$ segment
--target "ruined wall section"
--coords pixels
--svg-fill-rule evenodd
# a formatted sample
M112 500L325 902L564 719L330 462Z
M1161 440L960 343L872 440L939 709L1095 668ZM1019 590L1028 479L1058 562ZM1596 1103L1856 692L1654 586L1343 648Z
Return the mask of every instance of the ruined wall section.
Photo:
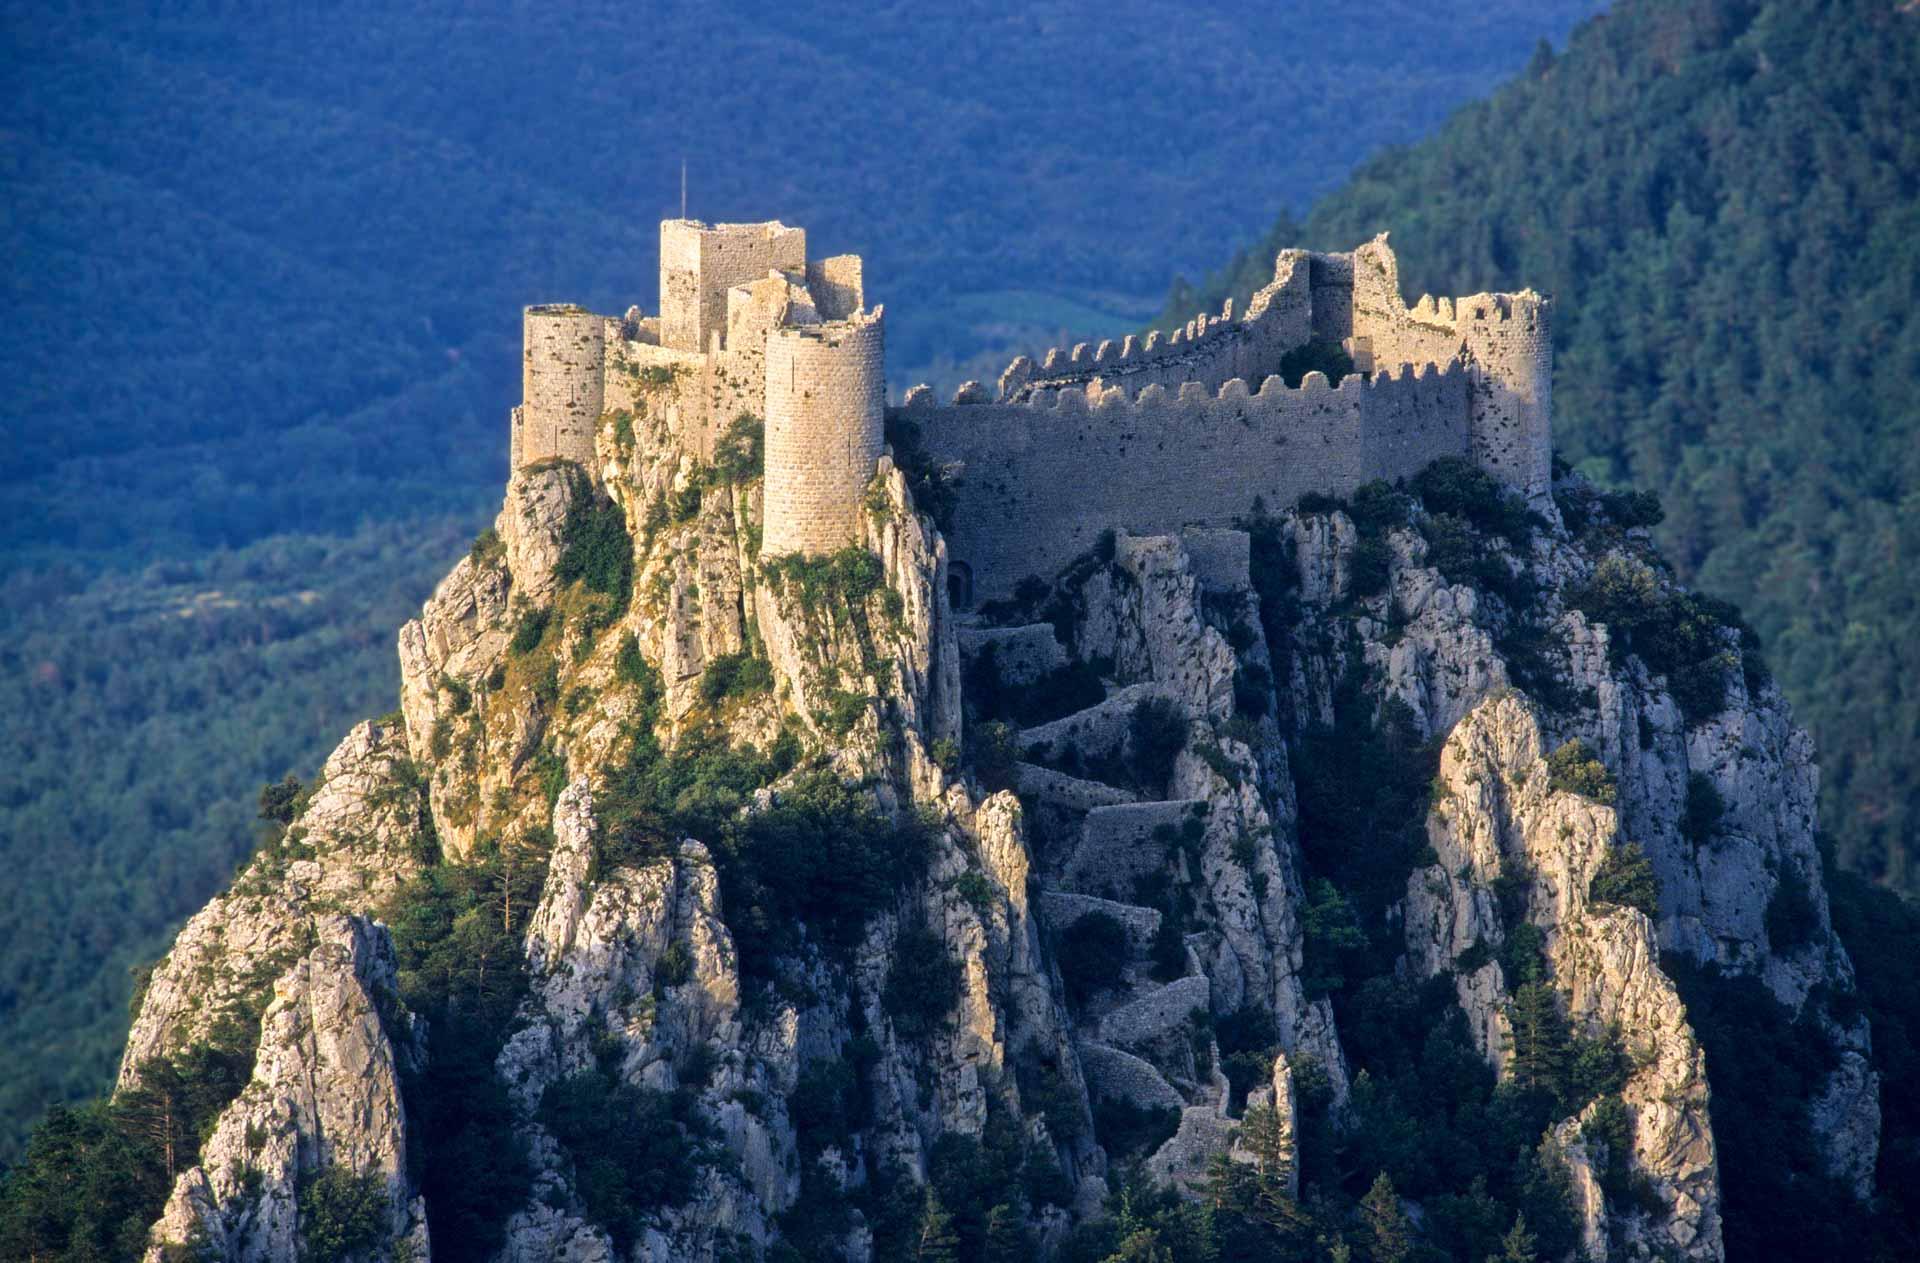
M523 402L513 413L510 447L511 466L517 468L555 458L574 460L594 474L594 438L603 409L605 366L605 318L570 304L526 307L523 314Z
M1352 253L1352 270L1350 351L1360 369L1391 368L1405 364L1451 364L1460 358L1463 341L1455 320L1452 299L1425 296L1410 310L1403 301L1396 259L1383 234Z
M1256 498L1275 511L1310 491L1345 494L1372 478L1409 476L1440 455L1465 455L1469 448L1466 369L1377 375L1371 383L1354 374L1335 387L1320 373L1309 373L1297 390L1270 376L1256 395L1236 379L1214 394L1193 382L1172 393L1155 384L1130 401L1121 389L1088 388L1038 392L1026 402L964 403L938 408L921 392L901 415L920 427L922 447L935 461L959 463L961 487L948 540L951 558L970 567L976 600L1006 596L1025 575L1052 576L1111 527L1138 533L1174 533L1188 527L1224 528L1253 511Z
M735 286L764 278L770 270L805 272L805 231L775 222L751 224L708 224L692 220L668 220L661 223L659 292L661 344L676 350L707 351L714 335L726 333L727 292Z
M882 451L885 392L883 311L878 310L841 321L776 329L766 343L766 416L763 556L830 553L858 542L858 509Z
M820 319L829 321L845 319L864 309L863 262L859 255L848 254L807 262L804 282L811 294Z
M1551 354L1550 301L1529 290L1515 295L1485 294L1456 299L1455 307L1465 347L1473 369L1472 408L1473 459L1483 469L1519 491L1538 507L1551 507Z
M1352 255L1318 253L1308 254L1310 285L1310 317L1309 340L1344 344L1353 332L1354 268Z
M708 356L664 347L640 337L622 336L632 330L609 320L609 340L603 402L607 412L630 411L635 427L650 427L656 444L671 439L687 452L697 453L710 427L707 397L711 375Z

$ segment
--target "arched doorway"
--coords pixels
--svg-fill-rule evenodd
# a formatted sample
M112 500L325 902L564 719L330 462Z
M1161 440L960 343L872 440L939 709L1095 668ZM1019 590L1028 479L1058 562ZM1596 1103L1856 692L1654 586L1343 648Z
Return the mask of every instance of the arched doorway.
M971 608L973 601L973 578L970 567L966 562L950 561L948 571L948 591L950 607L955 610L965 610Z

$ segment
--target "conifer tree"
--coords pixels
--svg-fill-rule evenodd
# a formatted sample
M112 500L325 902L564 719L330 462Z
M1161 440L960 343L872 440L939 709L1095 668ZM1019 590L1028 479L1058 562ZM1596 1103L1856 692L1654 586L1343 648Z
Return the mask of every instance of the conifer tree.
M1361 1213L1366 1231L1366 1243L1373 1263L1406 1263L1413 1253L1413 1230L1390 1177L1382 1170L1361 1203Z
M1490 1257L1487 1263L1538 1263L1536 1236L1527 1229L1525 1216L1522 1212L1516 1216L1513 1226L1502 1240L1502 1254Z
M932 1188L927 1187L925 1194L913 1258L918 1263L960 1263L960 1243L953 1226L952 1217Z
M986 1263L1020 1263L1029 1258L1031 1254L1020 1212L1011 1204L1003 1202L990 1207L985 1218L983 1257Z
M1512 1030L1513 1074L1520 1086L1558 1093L1565 1081L1568 1041L1565 1019L1560 1012L1553 987L1545 981L1533 981L1522 985L1515 992L1508 1009Z

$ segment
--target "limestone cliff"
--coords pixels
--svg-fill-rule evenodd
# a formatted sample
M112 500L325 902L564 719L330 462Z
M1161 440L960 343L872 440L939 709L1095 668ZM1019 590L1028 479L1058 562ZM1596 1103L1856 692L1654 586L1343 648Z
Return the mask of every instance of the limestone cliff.
M1110 537L1063 572L983 611L951 607L944 539L888 457L861 502L858 546L827 558L762 561L750 426L713 466L686 456L670 380L600 426L594 470L556 463L515 472L497 522L400 633L401 712L353 731L232 888L189 923L147 986L120 1076L128 1092L162 1059L211 1040L242 1041L254 1071L175 1182L150 1250L193 1244L225 1259L287 1258L326 1223L344 1257L481 1253L512 1260L757 1258L781 1241L809 1257L888 1257L945 1213L1000 1249L1045 1251L1105 1213L1109 1189L1130 1181L1217 1194L1237 1170L1277 1174L1280 1202L1336 1235L1375 1172L1404 1161L1374 1138L1398 1033L1437 1013L1426 1039L1494 1112L1526 1120L1519 1167L1562 1206L1573 1245L1596 1257L1722 1256L1710 1074L1673 969L1752 977L1821 1032L1833 1064L1812 1114L1830 1173L1868 1195L1878 1126L1864 1024L1830 1005L1851 969L1828 924L1814 844L1812 751L1731 621L1693 620L1685 663L1655 639L1683 604L1639 532L1611 522L1591 489L1564 479L1551 515L1440 479L1182 536ZM1458 1211L1414 1188L1405 1211L1438 1234ZM343 1180L358 1190L355 1236L334 1231ZM452 1156L491 1164L480 1197ZM942 1206L963 1185L982 1207Z

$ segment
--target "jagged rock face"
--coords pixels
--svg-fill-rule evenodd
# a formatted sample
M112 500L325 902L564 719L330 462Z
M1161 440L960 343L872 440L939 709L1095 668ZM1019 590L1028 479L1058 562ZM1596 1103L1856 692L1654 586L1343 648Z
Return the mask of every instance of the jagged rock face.
M1564 1158L1589 1249L1716 1260L1722 1252L1707 1068L1661 950L1757 976L1790 1007L1851 976L1828 922L1814 846L1812 753L1778 696L1729 674L1727 706L1691 725L1664 686L1566 601L1600 559L1553 521L1493 555L1532 587L1561 705L1514 689L1540 667L1511 659L1506 598L1444 577L1418 529L1385 532L1385 590L1367 597L1363 533L1344 512L1287 513L1277 525L1293 576L1283 634L1244 574L1196 564L1178 537L1128 538L1068 573L1026 624L998 629L949 608L946 545L885 457L859 515L864 562L762 565L755 556L760 491L689 460L672 412L640 412L626 431L602 427L596 484L568 465L516 471L492 541L460 561L400 638L403 725L361 725L342 743L287 838L190 923L152 977L121 1071L130 1088L146 1060L207 1037L223 1011L265 1012L252 1081L221 1117L197 1167L179 1177L154 1243L204 1238L221 1258L289 1257L299 1242L298 1187L328 1167L382 1175L386 1236L429 1256L398 1071L435 1048L395 1000L390 946L371 916L433 862L478 866L515 847L546 864L530 913L502 910L521 936L529 987L494 1065L533 1169L530 1197L504 1213L503 1260L711 1259L770 1248L813 1189L851 1193L928 1175L943 1136L984 1140L1001 1124L1062 1170L1070 1207L1034 1208L1025 1226L1043 1244L1102 1207L1110 1162L1092 1123L1114 1101L1158 1112L1166 1126L1132 1157L1154 1179L1195 1192L1218 1158L1292 1164L1309 1097L1335 1120L1359 1094L1332 1005L1307 979L1308 886L1295 785L1298 742L1360 683L1376 708L1395 700L1441 752L1423 859L1388 912L1403 978L1450 976L1476 1046L1500 1075L1513 1075L1512 985L1493 953L1526 925L1566 1018L1582 1034L1618 1027L1635 1057L1622 1089L1637 1205L1611 1205L1594 1105L1549 1126L1546 1142ZM608 849L608 822L633 750L651 742L798 748L801 765L742 799L741 821L778 809L804 771L862 786L885 819L922 823L926 868L833 953L810 941L757 977L743 968L744 910L722 897L729 836L669 836L635 854ZM688 1103L707 1140L685 1195L620 1233L598 1221L576 1153L541 1120L549 1089L589 1072ZM1827 1021L1839 1064L1812 1111L1832 1172L1868 1192L1879 1127L1865 1028ZM1043 693L1061 673L1080 672L1074 704L1006 729L997 768L956 761L986 731L963 692L961 664L992 647L1003 686ZM579 522L608 511L624 521L634 554L625 588L561 581ZM949 1011L910 1027L885 1001L900 958L929 939L955 978ZM1662 886L1658 919L1589 897L1600 865L1627 838L1643 845ZM820 1073L859 1060L860 1124L828 1141L807 1133ZM1547 755L1574 736L1592 748L1616 787L1610 803L1553 786ZM1807 889L1813 928L1791 945L1769 942L1766 911L1786 873ZM1230 1079L1218 1031L1255 1015L1272 1024L1252 1079ZM1709 839L1681 827L1703 781L1727 804ZM870 1257L876 1226L851 1214L836 1245L848 1258ZM771 685L730 692L722 673L761 659ZM1245 1111L1258 1106L1274 1120L1252 1153ZM1110 953L1090 977L1072 942Z
M1494 1064L1504 1066L1511 1046L1507 984L1494 960L1465 971L1454 962L1478 943L1496 947L1506 931L1492 885L1505 871L1526 876L1525 918L1545 932L1553 975L1575 1021L1623 1029L1629 1048L1645 1055L1622 1094L1634 1113L1634 1167L1669 1208L1665 1216L1606 1206L1598 1185L1581 1177L1584 1150L1567 1151L1593 1243L1719 1258L1718 1202L1705 1066L1678 995L1657 962L1662 948L1758 977L1792 1009L1822 983L1848 989L1853 971L1828 922L1813 837L1815 775L1809 742L1776 692L1750 693L1736 664L1727 670L1727 704L1709 720L1689 726L1676 702L1636 659L1612 661L1608 632L1566 605L1569 591L1591 574L1597 561L1560 531L1538 533L1530 556L1515 558L1539 587L1543 621L1566 656L1558 684L1585 703L1550 712L1510 688L1511 672L1485 626L1484 595L1424 565L1427 547L1415 532L1393 531L1390 593L1353 624L1384 693L1405 703L1427 733L1446 738L1440 765L1445 789L1427 824L1440 863L1410 877L1404 911L1409 961L1429 975L1449 970L1476 1040ZM1863 1022L1844 1029L1825 1022L1838 1060L1814 1123L1832 1173L1866 1195L1878 1133L1878 1108ZM1660 884L1658 923L1632 909L1593 905L1586 894L1605 848L1629 840L1644 845ZM1543 753L1574 737L1596 751L1618 787L1612 806L1549 790ZM1805 882L1818 921L1805 946L1775 952L1763 925L1769 899L1788 870ZM1344 531L1294 528L1304 586L1339 595L1340 560ZM1689 777L1711 784L1728 809L1710 840L1700 845L1684 835ZM1293 678L1311 688L1316 670L1298 665ZM1313 642L1312 616L1299 640Z
M1409 880L1406 921L1410 954L1429 975L1448 969L1476 942L1498 945L1508 932L1489 893L1503 873L1526 875L1526 919L1544 931L1549 967L1575 1021L1593 1030L1621 1030L1635 1068L1621 1094L1633 1113L1634 1162L1668 1211L1631 1224L1629 1239L1691 1258L1720 1256L1717 1177L1703 1058L1673 984L1659 968L1652 922L1639 909L1593 905L1587 890L1618 830L1612 808L1551 787L1536 715L1523 697L1508 690L1484 700L1449 735L1440 760L1445 793L1429 817L1429 835L1440 861ZM1491 1060L1506 1062L1513 1032L1503 1009L1511 999L1499 961L1490 961L1471 972L1456 970L1456 986L1472 1029ZM1590 1219L1589 1236L1602 1230Z
M521 1027L499 1055L498 1073L530 1120L547 1087L604 1059L611 1040L622 1080L661 1092L677 1089L693 1048L715 1050L715 1066L704 1083L691 1084L717 1116L738 1173L725 1176L707 1172L694 1202L670 1212L639 1246L639 1257L665 1259L706 1255L731 1231L766 1240L771 1218L791 1204L798 1186L790 1171L794 1137L782 1118L766 1121L741 1107L735 1096L778 1089L778 1076L744 1049L739 1012L740 988L732 937L720 918L716 879L705 847L689 840L675 855L589 881L594 823L590 786L580 779L563 792L554 809L555 846L540 901L525 934L533 985ZM566 1156L536 1122L526 1124L536 1162L536 1202L509 1221L507 1258L609 1258L613 1243L589 1219ZM663 964L676 944L687 953L678 964Z
M207 1038L220 1021L260 1009L276 977L314 946L318 918L337 912L367 915L421 869L419 795L408 787L410 767L401 735L395 726L364 723L354 728L327 760L305 809L288 830L285 849L259 854L224 893L191 919L152 973L131 1028L119 1075L120 1088L136 1083L142 1063Z
M424 1202L413 1192L408 1171L406 1124L399 1075L402 1064L421 1055L409 1018L393 1002L396 970L384 930L358 917L331 915L316 920L314 946L273 983L273 999L265 1013L252 1081L221 1115L195 1166L179 1175L146 1257L160 1263L170 1247L201 1243L218 1258L264 1263L294 1258L301 1252L300 1192L326 1167L370 1177L382 1193L380 1238L421 1258L429 1253Z

